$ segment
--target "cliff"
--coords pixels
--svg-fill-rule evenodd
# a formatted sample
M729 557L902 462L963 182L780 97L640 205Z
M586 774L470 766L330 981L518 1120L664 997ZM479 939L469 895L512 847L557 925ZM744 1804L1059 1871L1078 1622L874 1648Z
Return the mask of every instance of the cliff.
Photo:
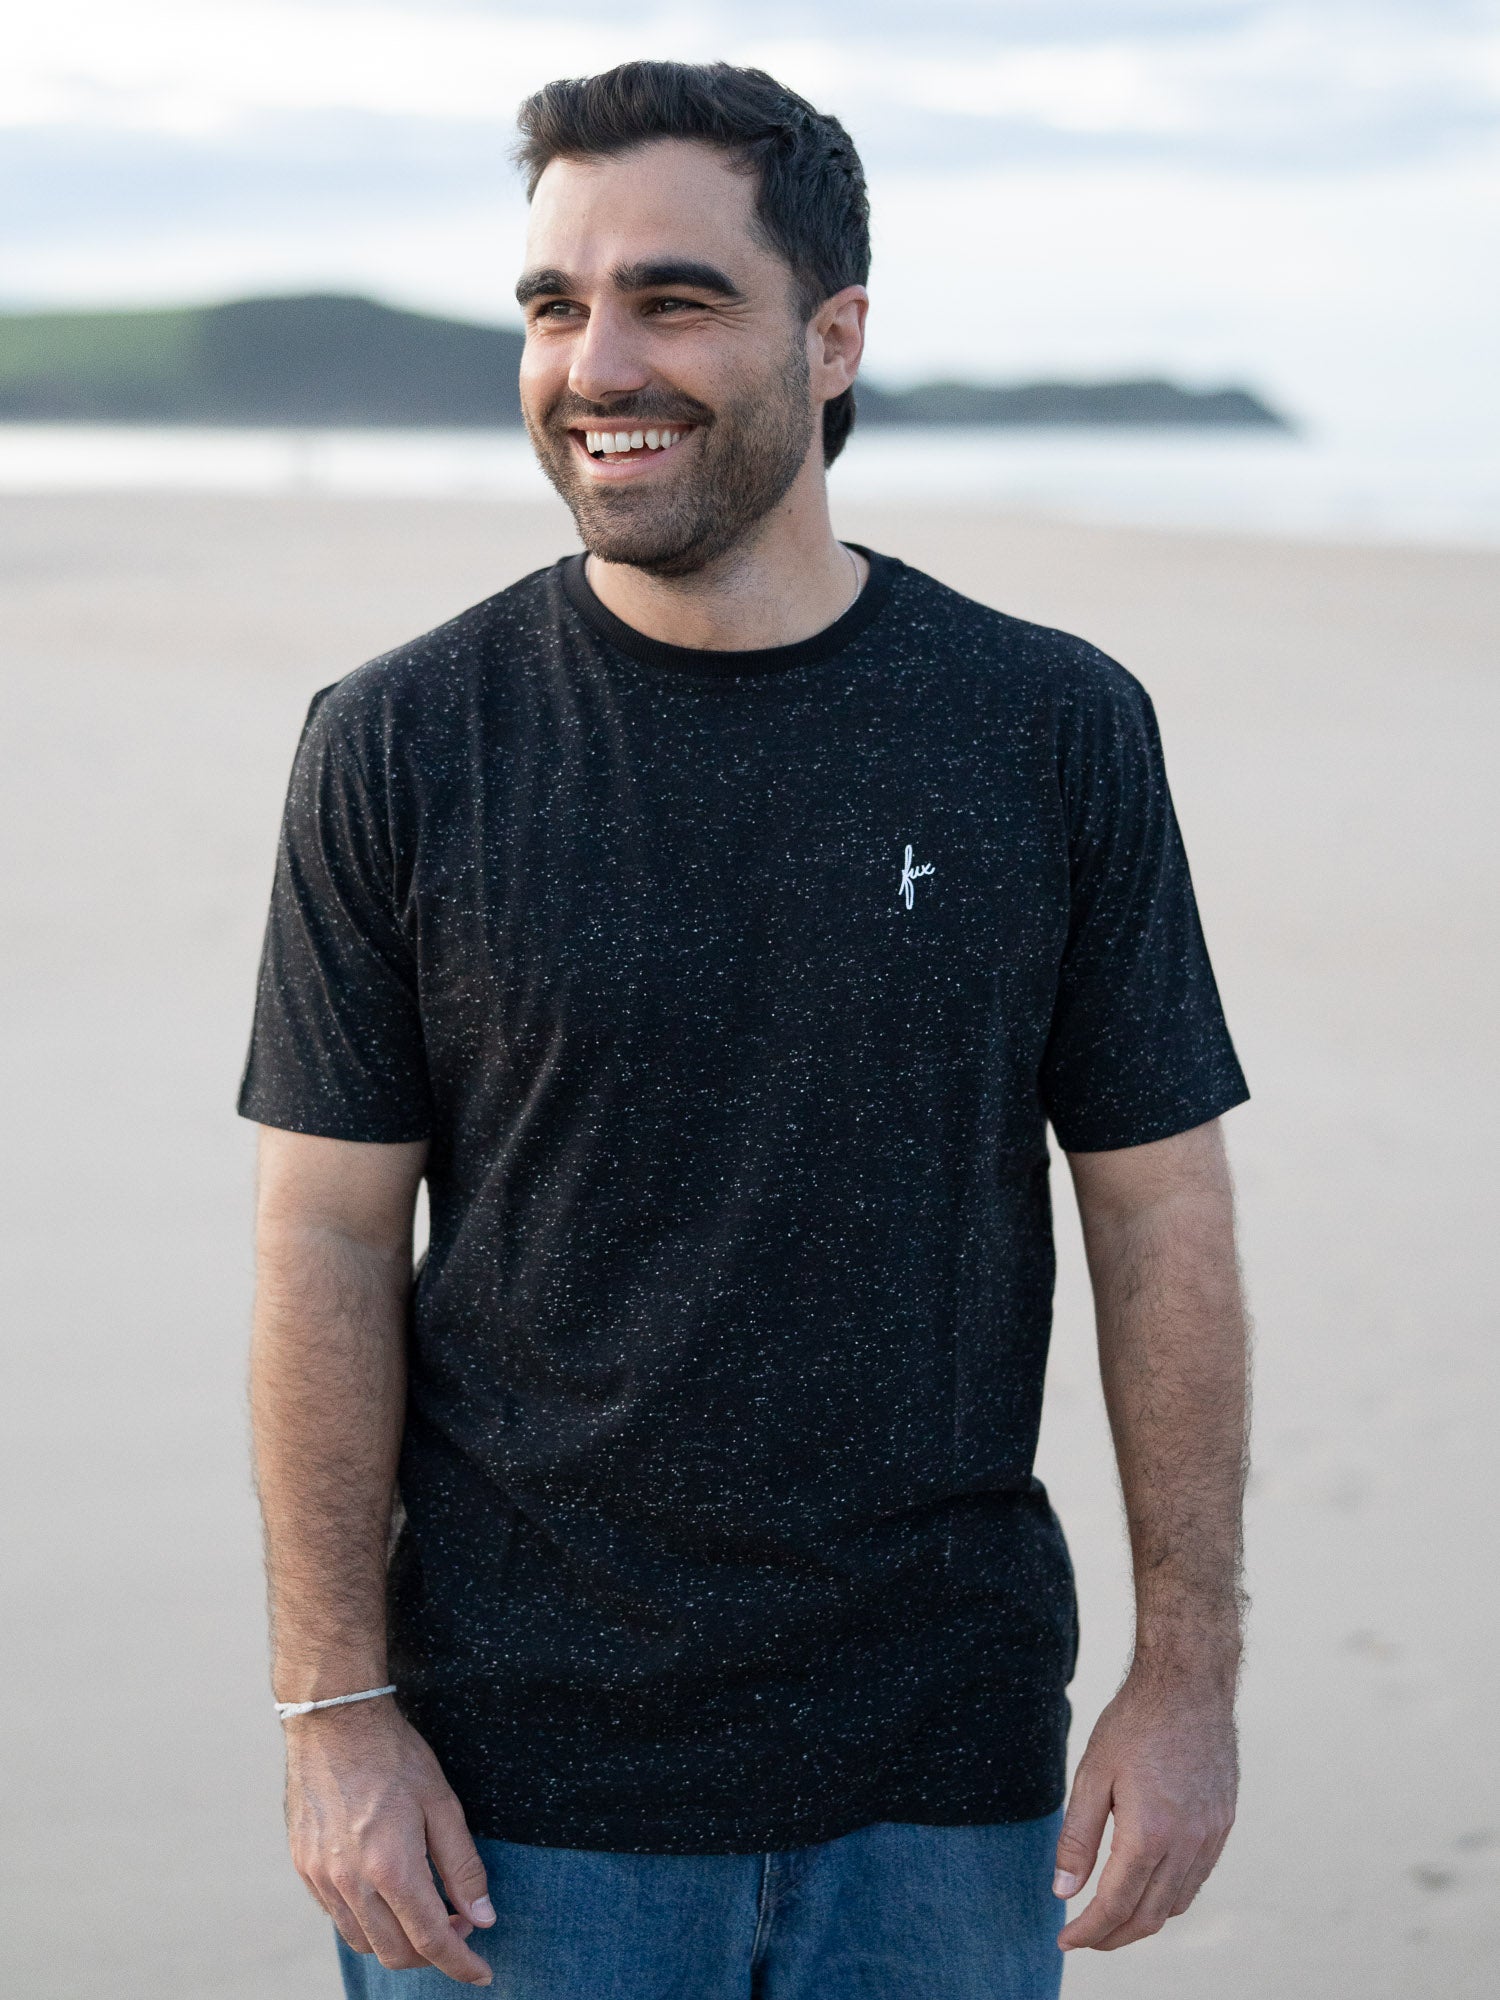
M521 421L515 384L522 343L520 331L398 310L358 297L316 295L244 300L199 309L0 314L0 419L271 426L504 426ZM862 382L856 392L860 424L1171 425L1285 427L1285 420L1243 387L1196 392L1161 380L1090 383L1045 382L1003 387L944 381L895 392Z

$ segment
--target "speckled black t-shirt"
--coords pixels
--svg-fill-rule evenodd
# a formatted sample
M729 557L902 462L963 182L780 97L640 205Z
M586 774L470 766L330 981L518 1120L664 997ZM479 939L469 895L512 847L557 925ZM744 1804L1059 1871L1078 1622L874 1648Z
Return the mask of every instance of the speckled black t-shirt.
M645 1852L756 1852L826 1839L878 1820L966 1824L1042 1816L1060 1802L1076 1627L1071 1570L1058 1524L1033 1473L1053 1281L1046 1124L1074 1151L1150 1142L1210 1119L1246 1097L1205 951L1148 697L1129 673L1079 640L998 614L877 555L865 590L842 620L807 642L757 653L694 652L648 641L602 608L572 557L353 672L315 699L292 771L241 1111L267 1125L365 1142L428 1140L431 1243L415 1284L399 1531L391 1569L392 1676L482 1837Z

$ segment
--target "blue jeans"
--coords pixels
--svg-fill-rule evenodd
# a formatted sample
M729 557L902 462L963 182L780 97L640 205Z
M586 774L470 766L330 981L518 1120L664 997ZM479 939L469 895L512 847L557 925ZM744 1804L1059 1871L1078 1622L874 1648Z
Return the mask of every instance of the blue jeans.
M631 1854L479 1840L498 1921L467 1939L494 1971L492 2000L1056 2000L1063 1962L1055 1941L1066 1912L1050 1891L1061 1812L1030 1822L951 1827L881 1822L823 1843L773 1853L695 1856ZM433 2000L461 1989L435 1969L388 1972L374 1957L354 1953L338 1941L348 2000Z

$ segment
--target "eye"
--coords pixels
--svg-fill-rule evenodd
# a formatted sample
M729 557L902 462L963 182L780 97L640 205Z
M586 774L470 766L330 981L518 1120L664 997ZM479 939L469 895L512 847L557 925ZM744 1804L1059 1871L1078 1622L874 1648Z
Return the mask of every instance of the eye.
M699 302L677 297L669 297L653 301L648 308L649 311L661 314L668 314L678 311L699 309Z
M544 302L538 306L534 314L535 320L558 319L572 315L577 309L571 301L558 299Z

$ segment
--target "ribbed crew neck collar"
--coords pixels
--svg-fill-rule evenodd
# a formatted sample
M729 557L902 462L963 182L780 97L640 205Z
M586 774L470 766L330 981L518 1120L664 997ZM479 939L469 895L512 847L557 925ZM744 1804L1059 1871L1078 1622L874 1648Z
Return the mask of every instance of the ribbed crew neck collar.
M846 544L867 559L869 575L857 599L834 623L800 642L773 648L735 650L687 648L656 640L624 622L603 605L587 580L583 553L564 558L559 566L563 588L570 604L594 633L618 650L648 665L703 677L729 679L770 674L824 661L842 652L882 611L901 563L897 559L872 552L860 544Z

